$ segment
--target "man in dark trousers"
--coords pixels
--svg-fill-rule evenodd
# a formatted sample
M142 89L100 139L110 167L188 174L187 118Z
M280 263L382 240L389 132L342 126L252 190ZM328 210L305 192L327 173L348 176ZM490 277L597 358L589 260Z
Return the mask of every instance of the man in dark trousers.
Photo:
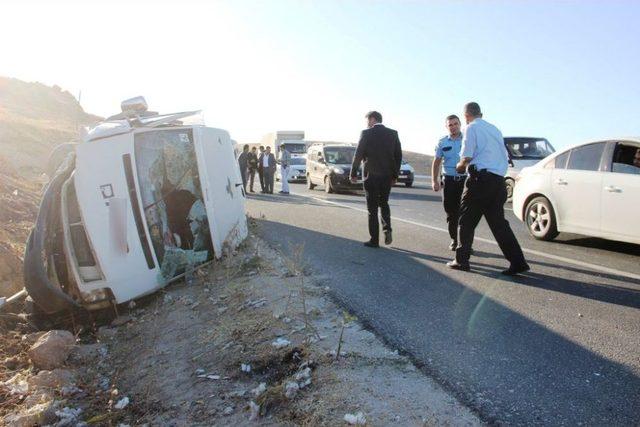
M441 180L444 185L443 190L443 204L448 225L448 229L451 240L450 249L455 252L457 245L458 222L461 199L467 174L456 172L456 166L460 160L460 154L462 142L462 134L460 130L461 126L460 119L455 115L449 115L446 119L446 126L449 132L449 135L442 137L439 141L436 147L435 154L432 164L432 189L437 192L441 189ZM441 164L443 168L442 178L441 176Z
M259 160L259 165L261 165L263 170L264 189L264 193L269 194L273 194L274 180L276 168L276 160L274 155L271 151L271 147L267 145L265 152L260 155Z
M381 212L383 230L385 235L385 244L390 245L392 241L391 214L388 202L391 186L395 184L401 167L402 151L397 131L385 127L382 123L382 115L376 111L370 111L366 116L368 128L362 131L350 172L351 182L357 182L357 172L362 161L364 165L363 174L368 213L368 224L370 240L364 243L365 246L375 248L379 247L379 231L378 208Z
M252 194L254 191L254 185L255 175L257 171L258 167L258 157L256 148L254 145L248 155L248 159L249 181L249 190Z
M239 155L238 160L239 167L242 179L243 188L246 195L247 177L249 163L248 165L249 146L248 144L244 144L242 153Z
M261 193L265 193L264 176L264 171L262 163L261 164L260 160L258 162L258 172L261 189ZM260 159L261 159L263 155L265 150L264 146L260 145L259 150L258 159Z
M459 220L458 243L455 260L447 263L448 267L459 270L470 271L469 260L475 229L483 214L493 235L505 257L511 264L502 274L513 276L531 269L525 259L521 248L504 215L504 204L508 198L504 178L508 165L508 155L502 134L498 128L482 119L481 107L474 101L465 105L464 113L467 124L462 144L461 159L455 168L459 174L468 171L469 175L465 183L465 188L463 193Z

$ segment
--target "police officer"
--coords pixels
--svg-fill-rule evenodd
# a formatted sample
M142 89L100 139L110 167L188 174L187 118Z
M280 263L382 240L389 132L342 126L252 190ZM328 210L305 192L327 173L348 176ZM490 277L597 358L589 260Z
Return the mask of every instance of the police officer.
M447 263L448 267L459 270L470 271L469 260L475 229L483 214L500 248L510 265L502 274L513 275L528 271L530 268L525 259L521 248L504 215L504 204L508 198L504 179L508 166L508 157L502 134L498 128L482 119L481 107L473 101L464 106L465 119L468 125L465 132L462 145L461 159L455 168L459 174L468 170L469 176L465 183L465 188L463 193L459 220L458 243L455 260Z
M460 130L461 126L460 119L455 115L449 115L446 119L446 126L449 132L449 135L442 137L437 144L435 151L435 156L432 163L432 189L437 192L441 189L441 183L444 185L443 190L443 204L448 225L448 229L451 240L450 249L455 252L457 245L458 220L462 193L463 193L464 183L467 173L457 173L456 166L460 159L460 154L462 142L462 134ZM441 182L440 166L443 165L443 178Z

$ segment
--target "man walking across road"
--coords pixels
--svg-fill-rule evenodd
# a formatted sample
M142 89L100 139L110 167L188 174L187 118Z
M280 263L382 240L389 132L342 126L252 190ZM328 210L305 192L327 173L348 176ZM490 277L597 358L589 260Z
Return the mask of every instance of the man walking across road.
M289 168L291 160L291 156L289 152L284 145L282 147L281 156L279 161L280 165L282 189L279 193L286 195L290 194L289 191L289 185L288 180L290 168Z
M483 214L493 235L505 257L511 264L502 274L513 275L528 271L530 268L525 259L521 248L504 215L504 204L507 199L507 195L504 177L508 167L508 157L502 134L498 128L482 119L482 114L479 104L472 102L465 105L464 112L467 125L462 144L461 160L456 167L457 173L463 173L468 169L469 176L466 181L461 204L458 235L458 244L455 260L447 263L448 267L459 270L470 271L469 261L475 229Z
M249 144L244 144L242 153L238 156L238 162L241 174L244 192L246 193L248 166Z
M274 180L274 176L276 168L276 161L275 157L271 151L271 147L267 145L265 152L261 154L259 159L259 163L262 167L263 172L264 188L264 193L273 194Z
M265 150L264 146L261 145L259 148L258 163L258 172L260 183L261 189L261 193L265 193L264 171L261 159L263 158L263 155Z
M258 157L256 151L257 151L255 145L251 150L248 155L248 160L249 182L249 188L251 193L255 192L254 191L254 183L255 177L258 167Z
M383 229L385 236L385 244L390 245L392 241L391 214L388 201L392 185L396 183L401 165L402 151L397 131L385 127L382 123L382 115L376 111L370 111L366 116L368 128L362 131L350 172L351 182L357 182L357 172L362 161L364 163L363 174L368 213L368 224L370 239L363 245L375 248L379 247L379 230L378 209L380 209Z
M460 130L461 124L457 115L451 115L446 118L446 126L450 134L441 138L436 147L436 152L432 164L432 189L437 192L441 189L441 181L443 184L443 203L451 242L449 247L452 251L456 251L457 245L458 222L462 193L464 189L464 183L467 176L466 173L457 173L456 166L460 159L460 154L462 142L462 134ZM441 165L443 165L444 172L442 182L441 179Z

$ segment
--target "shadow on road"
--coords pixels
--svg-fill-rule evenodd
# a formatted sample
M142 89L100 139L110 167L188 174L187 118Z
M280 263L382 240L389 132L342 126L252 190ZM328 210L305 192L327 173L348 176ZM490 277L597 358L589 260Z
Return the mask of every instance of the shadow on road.
M563 245L597 249L624 254L631 255L640 256L640 245L630 243L620 242L598 238L571 234L563 234L556 238L551 243Z
M614 304L636 308L640 308L640 289L632 288L601 283L597 284L589 283L543 274L535 271L536 265L554 268L560 267L549 263L528 260L533 270L522 275L507 279L521 284L599 301ZM502 256L486 252L476 251L471 260L471 274L475 273L489 277L505 279L499 272L503 268L498 268L494 265L483 263L473 259L474 257L483 258L494 258L502 260ZM444 263L450 260L454 257L446 258L395 248L395 250L417 258ZM619 281L640 284L640 282L629 278L604 274L599 274L599 276ZM562 266L564 270L585 274L593 274L593 272L573 267Z
M287 253L296 245L304 244L306 258L313 269L327 277L334 296L391 345L405 351L422 368L471 407L479 411L486 422L504 424L546 424L635 425L640 422L640 379L636 372L624 365L605 358L492 299L489 295L505 284L497 277L498 266L485 262L474 264L476 273L496 278L485 294L480 293L430 267L416 258L445 263L449 259L396 249L367 249L356 241L332 235L330 229L319 231L263 219L258 221L258 233ZM575 281L533 273L521 279L523 285L539 287L633 307L639 307L640 295L634 291L602 286L588 288ZM290 206L293 216L300 207ZM474 280L475 274L469 274L465 279ZM316 211L315 216L321 217L324 213ZM306 198L303 204L314 204Z

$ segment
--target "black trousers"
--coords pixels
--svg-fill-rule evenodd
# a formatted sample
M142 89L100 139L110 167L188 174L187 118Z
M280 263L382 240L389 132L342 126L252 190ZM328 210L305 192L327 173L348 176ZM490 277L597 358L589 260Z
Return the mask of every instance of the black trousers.
M480 171L467 178L464 191L462 197L459 221L458 240L459 244L456 253L456 261L461 264L468 264L476 226L484 215L492 233L505 257L512 265L519 266L526 263L522 250L508 222L504 216L504 204L507 199L506 187L503 177L484 171Z
M380 209L383 232L391 232L391 218L390 209L388 201L391 189L391 177L387 176L373 175L368 175L364 182L364 186L368 212L368 225L370 237L370 241L374 243L379 243L379 230L378 209Z
M256 169L249 168L249 175L250 191L253 192Z
M244 169L241 168L241 175L244 192L246 193L247 187L247 170L246 168Z
M261 166L259 169L258 167L258 172L261 190L263 192L265 191L264 176L264 170Z
M462 194L464 189L465 177L458 178L451 176L444 176L443 199L443 204L446 216L450 238L457 243L458 225Z

